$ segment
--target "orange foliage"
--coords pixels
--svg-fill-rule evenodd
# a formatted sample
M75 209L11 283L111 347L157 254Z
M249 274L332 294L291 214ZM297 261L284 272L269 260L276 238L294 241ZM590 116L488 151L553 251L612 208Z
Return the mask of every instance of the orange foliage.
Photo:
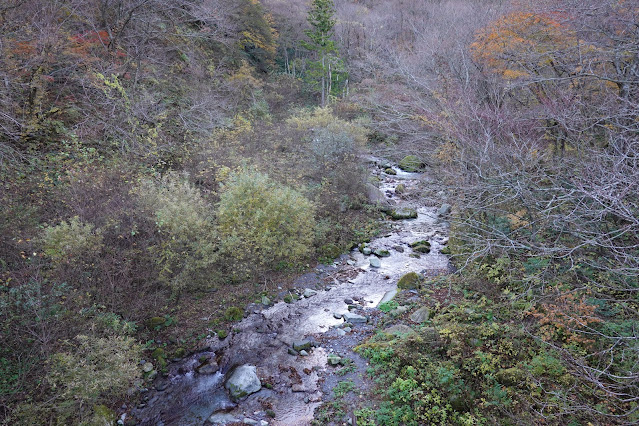
M595 324L603 321L595 315L596 306L587 303L585 295L578 295L574 293L560 293L553 302L544 303L538 308L533 308L530 312L532 316L538 319L542 329L542 338L547 341L552 340L557 340L569 343L575 343L587 346L593 344L594 340L590 339L584 332Z
M559 20L564 17L559 14L540 14L525 12L515 12L501 18L478 33L475 41L470 47L474 59L507 79L514 79L527 76L533 73L538 74L541 70L554 62L568 48L575 45L576 39L572 31L562 25Z

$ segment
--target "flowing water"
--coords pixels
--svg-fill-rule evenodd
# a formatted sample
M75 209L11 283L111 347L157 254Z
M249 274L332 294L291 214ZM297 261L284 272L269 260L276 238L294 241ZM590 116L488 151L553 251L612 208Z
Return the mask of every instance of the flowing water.
M354 299L363 307L375 307L387 292L396 288L397 281L403 274L413 271L428 275L434 275L446 272L449 267L448 258L439 251L447 243L448 225L438 217L436 207L420 206L418 196L414 200L400 199L397 206L416 208L418 214L417 219L390 222L390 232L370 242L371 249L387 249L391 256L382 258L378 269L370 266L370 258L355 250L334 265L304 277L307 283L324 281L323 288L315 295L289 304L280 302L267 309L253 312L235 326L233 333L223 341L213 338L208 343L209 349L170 365L168 377L159 379L155 389L149 390L145 405L135 409L132 413L142 424L165 425L202 425L214 412L227 412L241 422L246 418L267 420L269 424L298 426L310 424L315 409L321 402L320 378L327 367L327 359L330 349L316 346L307 357L289 355L288 349L293 342L312 336L332 335L335 326L343 322L334 315L349 312L344 299ZM261 381L270 383L270 389L265 388L237 403L232 402L223 386L225 376L232 368L244 364L256 365ZM425 176L396 169L397 174L392 177L376 170L381 180L380 188L392 202L399 197L395 194L396 185L403 183L411 193L424 184ZM409 243L427 239L431 244L431 253L412 258ZM199 374L198 367L206 361L220 365L219 371L213 374ZM272 409L276 416L273 420L266 416L266 409Z

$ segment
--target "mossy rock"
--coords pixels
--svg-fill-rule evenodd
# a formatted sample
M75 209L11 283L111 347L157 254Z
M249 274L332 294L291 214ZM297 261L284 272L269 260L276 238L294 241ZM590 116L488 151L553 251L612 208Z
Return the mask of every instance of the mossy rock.
M342 250L337 245L333 244L328 244L321 246L318 251L319 256L325 258L330 259L334 259L338 257L342 254Z
M419 245L414 247L413 248L414 251L426 254L430 253L430 246L423 245Z
M440 253L445 255L449 255L451 254L451 250L450 247L446 246L447 247L443 247L440 251Z
M161 357L157 358L157 369L161 371L165 371L167 367L168 364L164 357Z
M424 164L417 156L413 155L408 155L401 160L398 167L407 172L418 172L424 168Z
M390 168L387 168L383 171L388 175L396 175L397 173L394 169Z
M409 245L411 248L422 245L429 246L431 245L429 241L425 240L420 240L409 244Z
M408 257L419 259L421 256L417 253L412 253L408 255L410 256Z
M390 213L391 218L394 220L415 219L418 215L416 210L415 209L405 208L400 208L392 211Z
M160 358L166 358L166 353L164 349L159 347L158 347L151 353L152 358L156 359L156 360Z
M243 317L243 312L240 308L232 306L226 309L224 316L227 321L238 321L242 319Z
M430 252L431 246L430 242L429 242L425 240L421 240L410 244L410 247L416 252L424 253L426 254Z
M398 184L395 189L395 192L398 194L404 194L406 191L406 186L403 184Z
M421 281L421 276L415 272L409 272L400 278L397 285L399 289L416 289L419 285Z
M382 249L377 249L373 251L373 254L379 257L388 257L390 256L390 252L388 250Z
M153 328L161 326L165 324L166 320L164 317L151 317L147 322L149 328Z

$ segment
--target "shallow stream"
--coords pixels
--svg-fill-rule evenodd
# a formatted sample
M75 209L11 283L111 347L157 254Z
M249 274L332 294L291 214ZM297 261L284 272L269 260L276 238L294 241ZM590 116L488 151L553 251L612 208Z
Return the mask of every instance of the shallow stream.
M439 251L447 242L448 224L437 216L437 208L419 205L420 197L401 197L394 190L401 182L406 188L406 194L415 194L428 178L421 174L404 172L395 168L397 175L388 175L375 165L382 164L381 160L370 158L374 172L380 179L380 188L392 204L417 209L418 219L391 221L390 232L371 241L369 248L387 250L391 256L380 258L380 268L370 266L370 258L355 250L331 266L318 268L316 272L300 277L299 282L318 291L316 295L290 303L279 302L268 308L253 311L234 327L234 332L222 341L215 337L206 342L208 349L169 365L168 377L158 378L146 396L146 401L130 413L143 424L164 425L203 425L215 413L228 413L216 416L218 420L234 418L245 423L265 421L272 425L310 425L315 408L321 403L322 395L320 380L327 367L327 357L332 349L318 345L306 356L292 356L288 351L293 342L309 338L319 339L322 335L341 339L335 327L345 321L336 317L349 311L345 300L352 299L361 308L375 307L387 292L396 288L397 281L403 274L413 271L427 275L434 275L446 272L449 267L448 258ZM223 386L225 375L237 365L254 364L263 383L270 383L258 392L236 403L232 402ZM409 243L427 239L431 244L431 252L414 258ZM207 363L220 366L217 372L206 374L197 368Z

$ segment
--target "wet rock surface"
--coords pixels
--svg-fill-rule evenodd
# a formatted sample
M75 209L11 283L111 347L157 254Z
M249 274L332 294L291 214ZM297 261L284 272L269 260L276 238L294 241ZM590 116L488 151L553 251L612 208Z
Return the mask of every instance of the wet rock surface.
M234 331L225 339L221 340L214 336L206 341L207 349L168 365L168 374L161 378L163 391L152 389L146 393L144 405L128 413L138 424L193 425L231 423L231 419L244 424L310 425L314 411L343 377L336 372L345 368L362 373L366 371L366 361L351 349L373 333L382 313L375 308L381 301L395 300L399 278L412 271L425 277L449 272L449 260L441 251L447 241L448 225L438 210L441 205L425 206L411 196L426 177L417 173L409 173L375 158L373 164L384 164L392 168L397 174L390 174L379 168L374 171L382 181L376 191L369 189L378 204L416 213L416 218L388 221L390 231L366 245L365 249L352 251L333 265L319 266L313 271L297 278L295 284L300 290L300 300L278 301L263 301L234 327ZM233 401L224 385L240 366L255 366L254 374L261 387ZM428 242L430 250L415 257L410 245L418 240ZM352 374L347 377L352 377L356 389L367 386L365 374ZM387 315L402 315L410 309L406 306L399 306ZM398 327L388 332L397 333L408 332L404 327Z

